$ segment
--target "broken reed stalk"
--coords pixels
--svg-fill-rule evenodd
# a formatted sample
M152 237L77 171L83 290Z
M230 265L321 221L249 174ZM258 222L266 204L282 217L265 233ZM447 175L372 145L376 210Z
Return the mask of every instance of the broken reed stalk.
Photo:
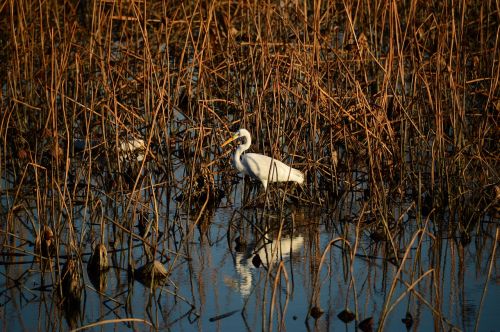
M279 321L278 329L280 330L286 326L284 318L286 315L288 305L290 297L290 288L289 279L286 267L284 262L280 261L275 271L275 277L273 282L272 287L271 299L269 304L268 325L266 329L268 331L273 331L273 322L275 307L278 308L278 302L277 298L281 293L281 279L283 278L286 286L285 291L285 303L283 309L278 311L278 314L281 314Z
M481 298L475 322L474 331L479 331L480 314L484 304L486 293L487 295L487 290L490 278L491 278L492 274L493 267L495 263L497 255L497 251L496 251L498 244L500 241L500 229L496 227L496 231L491 252L490 260L488 266L487 278L481 295Z
M315 272L315 277L313 283L313 292L310 299L309 304L307 318L308 318L312 307L316 305L319 299L319 295L321 290L320 279L321 281L321 274L322 268L326 258L327 253L331 250L331 248L335 243L340 241L348 246L349 250L352 250L350 242L346 238L338 237L328 242L320 258L318 266ZM353 264L351 259L351 265Z
M404 297L401 296L392 303L391 302L393 294L400 280L401 275L406 263L408 258L414 242L418 240L419 243L421 243L421 239L426 232L425 230L421 229L414 233L405 251L404 255L400 261L398 269L395 275L389 291L384 303L380 316L378 329L383 330L386 318L391 311ZM421 275L411 286L406 292L410 292L424 277L433 272L432 268Z

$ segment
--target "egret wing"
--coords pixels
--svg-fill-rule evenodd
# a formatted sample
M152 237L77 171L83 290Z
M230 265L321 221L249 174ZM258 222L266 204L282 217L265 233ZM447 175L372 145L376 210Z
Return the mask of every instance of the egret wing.
M296 170L280 161L261 154L249 153L242 156L241 160L247 174L252 177L261 181L275 182L294 181L301 183L303 182L303 175L300 171ZM273 166L270 173L271 164Z
M264 155L253 153L247 153L242 156L241 159L242 164L244 167L246 174L252 177L261 181L268 179L269 171L272 160L272 158Z

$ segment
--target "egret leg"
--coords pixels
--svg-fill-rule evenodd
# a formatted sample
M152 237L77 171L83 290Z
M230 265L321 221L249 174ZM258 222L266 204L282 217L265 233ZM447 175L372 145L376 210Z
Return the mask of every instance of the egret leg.
M268 181L266 180L261 180L261 182L264 188L264 191L267 192L267 185Z
M270 203L267 191L267 187L268 181L266 180L261 180L264 190L265 200L264 206L268 206L269 207L271 206Z

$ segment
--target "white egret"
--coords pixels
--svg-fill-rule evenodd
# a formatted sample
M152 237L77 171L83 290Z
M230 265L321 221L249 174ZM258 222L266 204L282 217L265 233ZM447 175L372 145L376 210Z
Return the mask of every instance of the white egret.
M238 171L258 180L262 183L264 190L267 190L267 184L270 182L281 182L292 181L301 184L304 182L304 174L300 171L289 166L280 161L264 155L255 153L248 153L241 155L244 151L248 150L251 144L251 134L245 129L239 129L232 137L222 144L222 147L239 138L244 138L244 142L240 144L234 154L234 166Z

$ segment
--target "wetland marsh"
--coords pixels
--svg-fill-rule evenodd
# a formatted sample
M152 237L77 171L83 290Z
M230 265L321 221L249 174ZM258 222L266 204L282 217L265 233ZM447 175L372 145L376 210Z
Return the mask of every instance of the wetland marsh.
M496 331L499 307L500 269L498 257L500 202L500 61L500 9L497 1L248 1L200 1L176 3L140 0L56 0L50 1L6 0L0 3L0 253L0 325L4 331L117 330L356 331ZM303 183L270 183L265 192L261 184L236 172L231 161L235 145L220 146L239 128L247 128L253 137L250 151L281 160L306 175Z

